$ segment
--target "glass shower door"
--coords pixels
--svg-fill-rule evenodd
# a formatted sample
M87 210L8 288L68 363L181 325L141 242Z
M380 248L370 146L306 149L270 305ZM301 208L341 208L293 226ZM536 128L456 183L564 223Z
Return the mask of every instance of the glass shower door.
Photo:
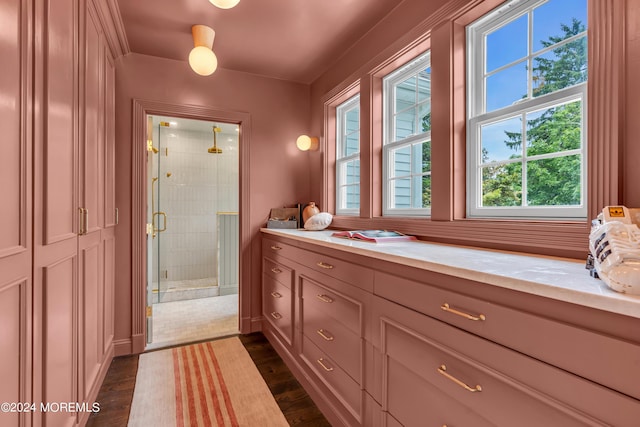
M166 265L166 252L164 247L166 243L164 233L167 229L167 215L164 209L164 199L163 186L168 176L166 169L166 159L168 155L167 142L167 133L169 129L169 123L165 122L160 122L158 126L158 149L156 169L155 196L154 198L155 204L153 208L153 234L155 242L153 258L153 264L155 268L154 274L156 278L156 294L155 303L159 303L164 301L164 295L167 290L168 272Z
M169 124L161 121L157 128L157 132L153 132L153 125L149 123L148 132L153 135L148 145L149 158L148 163L149 190L148 207L148 237L147 244L149 248L147 258L147 342L151 343L153 339L153 305L162 302L163 294L166 290L167 271L163 267L165 261L162 256L163 242L163 233L167 227L167 215L162 209L162 194L161 189L163 182L164 161L167 155L166 144L166 130Z

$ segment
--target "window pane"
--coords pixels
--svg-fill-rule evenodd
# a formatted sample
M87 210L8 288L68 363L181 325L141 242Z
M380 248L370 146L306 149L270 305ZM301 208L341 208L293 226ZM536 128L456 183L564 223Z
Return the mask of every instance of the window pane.
M349 110L345 115L345 125L346 133L350 133L359 130L359 107Z
M395 140L401 140L415 134L415 119L416 113L415 108L411 108L402 113L397 114L395 118Z
M490 72L498 68L525 57L528 55L527 47L528 33L528 16L525 15L494 31L486 36L486 73Z
M482 206L487 207L522 206L522 167L521 163L510 163L510 164L482 168Z
M411 178L403 178L391 181L391 185L393 186L393 192L394 196L393 201L393 208L400 209L412 208L411 199Z
M558 42L578 33L585 31L587 23L587 0L551 0L533 10L533 40L534 52Z
M344 150L343 157L351 155L359 152L359 131L345 136L345 145Z
M414 145L414 156L418 159L420 163L420 167L415 171L418 173L424 173L431 172L431 141L426 141L426 142Z
M527 162L527 191L528 205L533 206L543 206L547 205L551 206L564 205L579 205L581 201L581 184L580 180L581 170L581 160L579 155L568 156Z
M411 146L406 146L401 148L393 150L390 154L391 154L391 177L405 176L410 175L412 170L411 165Z
M360 196L360 186L347 186L346 189L346 209L355 209L359 208Z
M431 66L422 71L418 75L418 98L417 102L419 103L424 101L430 99L430 88L431 70Z
M486 78L486 112L488 112L511 105L527 97L527 71L526 60Z
M415 105L416 103L416 76L407 79L400 83L396 85L395 96L395 112L399 112L404 110Z
M546 94L587 81L587 37L583 37L568 43L566 43L544 54L533 58L533 93L534 97L540 96Z
M527 114L527 155L531 156L558 152L577 149L581 148L581 142L582 138L581 131L582 110L580 101L570 103L542 110Z
M513 118L481 126L481 163L486 163L511 159L522 157L522 118L519 116Z
M414 176L412 179L413 186L412 195L412 208L426 208L430 207L431 203L431 178L430 174L425 176Z
M360 160L354 160L346 164L346 178L345 182L347 185L359 183L360 179Z
M336 214L356 214L359 208L360 176L359 144L360 134L360 117L359 96L358 94L336 107L337 134L336 145Z
M423 133L431 131L431 102L426 102L418 105L419 132Z

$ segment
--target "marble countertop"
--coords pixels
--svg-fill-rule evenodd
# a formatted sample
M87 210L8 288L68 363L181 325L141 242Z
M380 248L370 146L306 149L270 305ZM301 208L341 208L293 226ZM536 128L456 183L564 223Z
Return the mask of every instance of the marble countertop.
M262 228L261 232L316 244L324 247L340 250L462 278L607 311L640 318L640 296L622 294L611 289L601 280L592 278L585 266L585 262L580 260L526 254L433 243L420 241L375 243L332 237L333 230L314 231L283 229L270 229Z

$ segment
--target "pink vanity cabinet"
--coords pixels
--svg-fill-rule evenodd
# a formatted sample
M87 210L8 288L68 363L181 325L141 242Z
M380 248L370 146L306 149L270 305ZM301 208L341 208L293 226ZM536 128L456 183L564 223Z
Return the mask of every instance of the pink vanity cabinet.
M333 425L400 426L636 426L640 416L640 319L415 267L351 251L341 245L264 233L265 267L271 245L282 247L280 254L293 270L293 343L285 349L266 313L265 334L274 345ZM264 293L270 289L266 279Z

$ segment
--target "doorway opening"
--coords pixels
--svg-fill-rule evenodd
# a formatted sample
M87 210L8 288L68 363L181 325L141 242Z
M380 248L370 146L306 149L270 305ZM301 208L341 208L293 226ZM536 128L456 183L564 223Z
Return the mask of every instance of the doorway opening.
M147 163L147 220L149 233L147 237L147 350L239 333L238 303L239 279L239 124L216 122L156 115L147 115Z

